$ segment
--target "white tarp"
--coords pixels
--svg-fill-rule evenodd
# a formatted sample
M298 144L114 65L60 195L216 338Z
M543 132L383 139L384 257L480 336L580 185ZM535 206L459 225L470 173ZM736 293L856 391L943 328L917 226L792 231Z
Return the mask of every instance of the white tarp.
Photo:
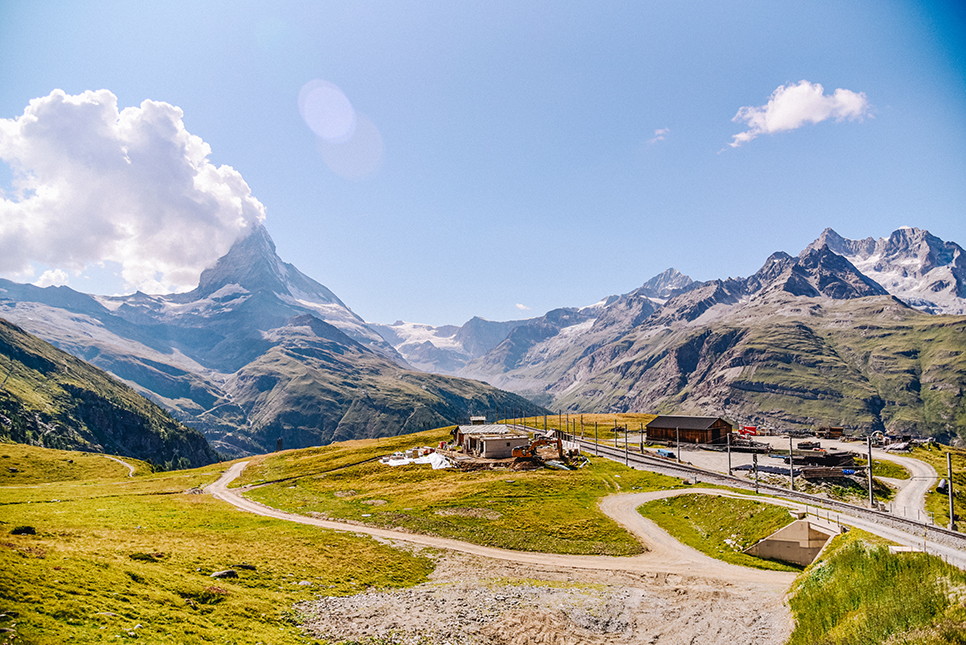
M416 458L406 458L390 457L388 460L383 462L391 466L398 466L410 464L431 464L433 469L441 469L454 467L443 455L434 452L427 455Z

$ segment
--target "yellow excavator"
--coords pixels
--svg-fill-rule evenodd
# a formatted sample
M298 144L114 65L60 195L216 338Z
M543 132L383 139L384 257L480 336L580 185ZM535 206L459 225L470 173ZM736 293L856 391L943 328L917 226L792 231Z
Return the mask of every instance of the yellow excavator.
M545 438L547 439L539 439L530 443L528 446L515 448L511 451L513 457L531 458L537 456L537 448L547 445L551 446L556 445L558 455L557 459L563 459L562 443L559 438L553 439Z

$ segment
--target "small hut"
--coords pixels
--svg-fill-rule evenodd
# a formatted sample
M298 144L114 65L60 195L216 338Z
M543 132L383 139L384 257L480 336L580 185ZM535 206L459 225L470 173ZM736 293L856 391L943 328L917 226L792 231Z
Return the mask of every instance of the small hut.
M488 425L480 425L458 426L455 432L455 440L462 448L465 454L486 459L503 459L512 457L512 449L529 445L530 439L528 433L500 424L490 424Z
M684 443L703 444L721 444L727 441L726 436L732 432L734 427L732 423L721 417L705 417L660 415L646 425L647 441L672 442L679 440Z

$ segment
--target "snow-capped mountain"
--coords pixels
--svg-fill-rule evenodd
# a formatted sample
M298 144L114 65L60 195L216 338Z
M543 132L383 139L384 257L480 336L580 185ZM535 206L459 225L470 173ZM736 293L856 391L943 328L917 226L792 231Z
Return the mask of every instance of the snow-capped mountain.
M932 314L966 314L966 253L957 243L944 241L925 230L903 226L886 238L854 240L844 238L830 228L826 229L817 240L808 246L801 254L826 246L832 251L846 258L862 273L911 306Z
M461 326L447 325L438 327L426 324L398 321L389 325L368 322L369 327L375 331L401 354L409 365L428 372L447 374L456 374L471 360L483 355L501 342L515 328L528 322L524 320L503 322L497 322L475 317Z
M161 295L136 294L125 296L94 296L97 301L120 317L134 323L173 324L180 326L204 325L205 321L227 315L234 311L261 310L264 315L277 309L281 315L272 316L278 324L299 313L309 313L341 330L352 339L377 352L398 359L398 354L357 315L327 288L279 258L273 241L264 226L258 226L247 236L237 241L225 255L202 273L198 288L185 293Z
M234 456L272 450L280 436L287 448L322 445L331 441L406 433L507 407L537 411L534 405L520 397L480 383L411 371L396 351L328 289L281 260L268 233L261 226L234 244L229 253L202 274L198 288L184 294L93 297L65 287L42 288L0 280L0 316L70 353L112 373L168 409L180 420L202 431L215 449Z

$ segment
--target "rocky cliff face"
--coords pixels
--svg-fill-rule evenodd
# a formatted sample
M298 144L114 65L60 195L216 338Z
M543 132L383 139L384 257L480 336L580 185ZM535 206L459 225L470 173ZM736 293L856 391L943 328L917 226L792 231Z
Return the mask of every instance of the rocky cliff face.
M846 299L798 296L780 291L765 299L734 304L728 314L691 325L655 328L647 324L616 343L606 346L579 362L571 373L580 377L555 383L556 404L566 409L586 411L644 411L724 415L741 422L782 428L837 424L863 431L882 430L919 432L949 439L961 432L966 415L962 393L966 387L966 317L936 317L914 310L889 295Z
M199 433L179 423L162 410L105 373L23 331L18 327L0 319L0 355L3 359L0 393L0 438L52 448L82 450L127 456L151 462L162 468L196 467L218 461L218 456Z
M944 241L924 230L906 227L894 231L888 238L852 240L844 238L831 229L826 229L819 238L803 251L803 255L826 246L832 251L846 258L866 276L883 286L888 292L920 310L936 314L966 314L966 255L958 244Z

